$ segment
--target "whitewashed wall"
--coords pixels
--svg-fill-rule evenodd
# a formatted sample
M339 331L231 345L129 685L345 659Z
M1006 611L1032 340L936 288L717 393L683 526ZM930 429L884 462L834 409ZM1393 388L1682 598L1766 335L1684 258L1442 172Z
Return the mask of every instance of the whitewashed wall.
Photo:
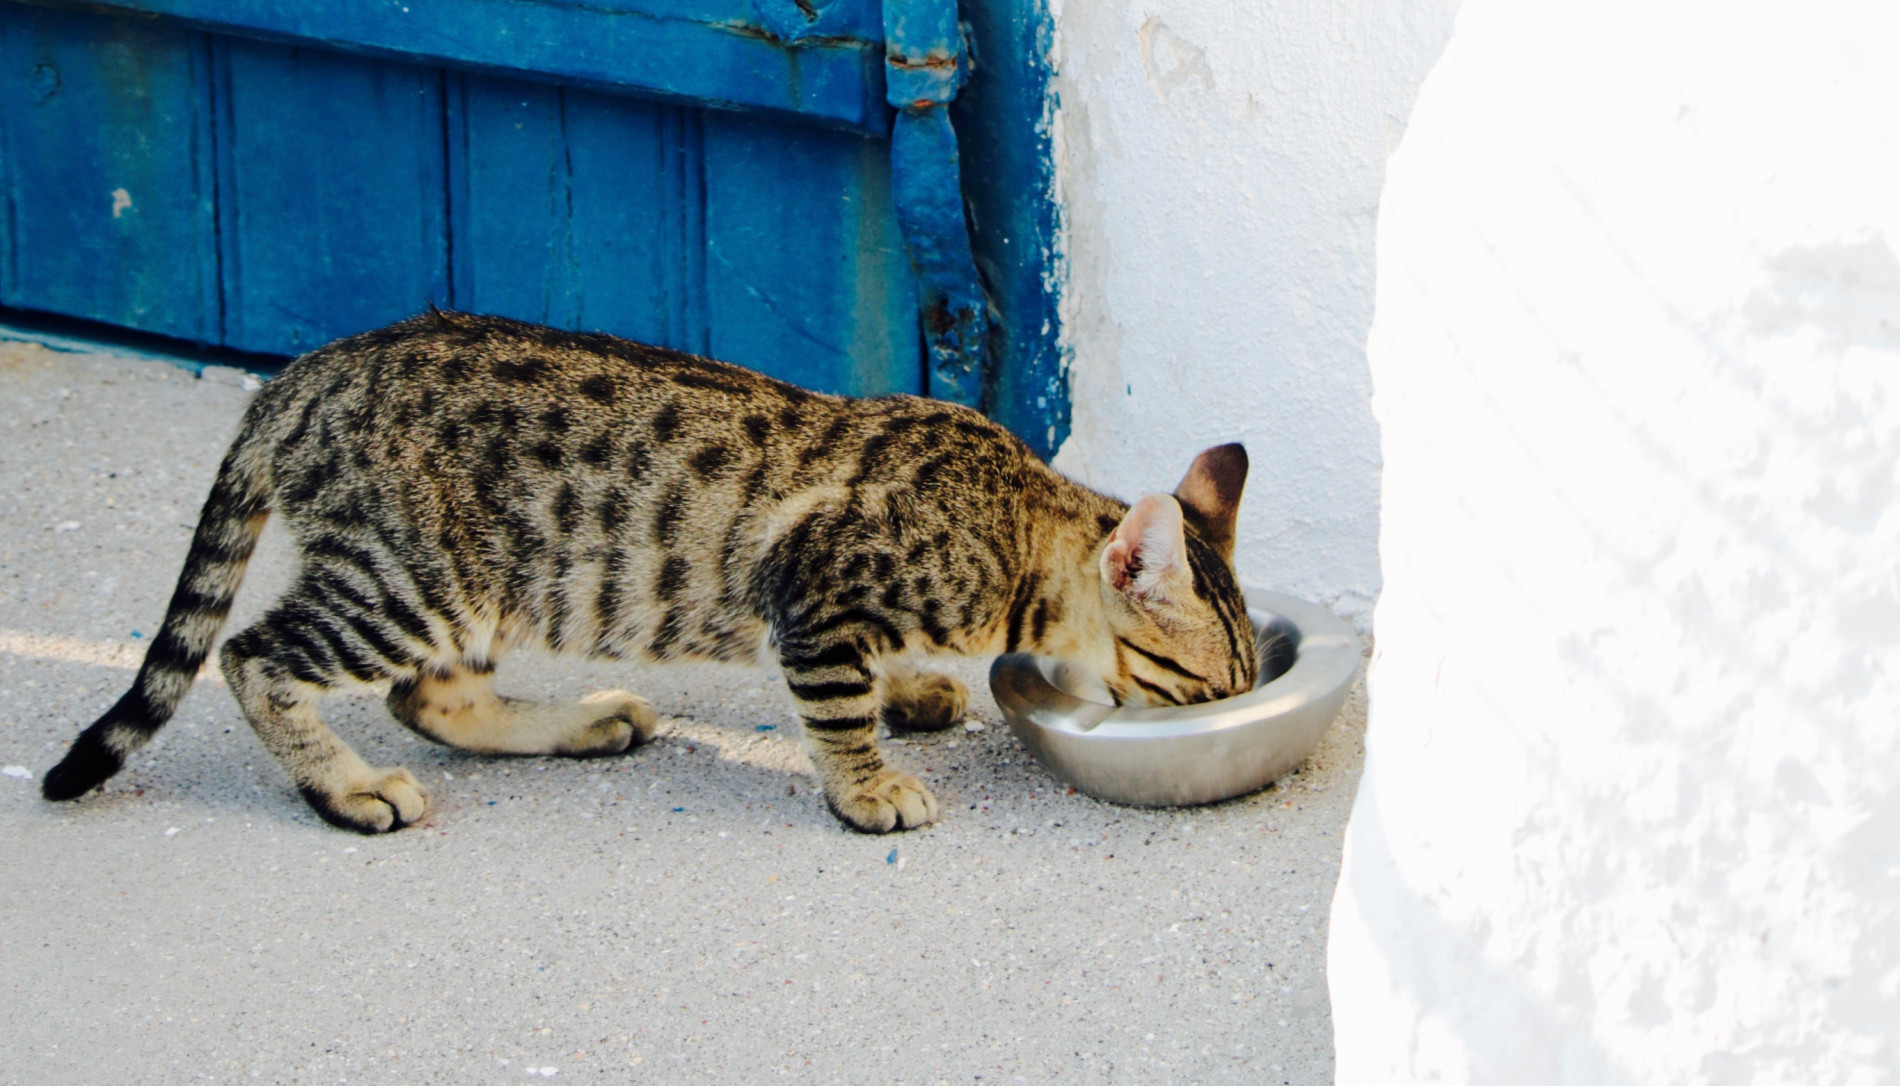
M1224 440L1245 440L1254 464L1240 523L1239 566L1246 581L1323 600L1365 624L1379 584L1377 553L1379 451L1364 350L1372 315L1374 220L1385 162L1401 131L1415 91L1450 30L1451 0L1056 0L1057 165L1068 263L1061 304L1072 371L1073 432L1055 459L1060 469L1122 497L1172 489L1196 451Z
M1379 221L1378 300L1370 356L1386 471L1368 755L1331 925L1330 969L1340 1082L1877 1084L1900 1078L1900 392L1900 4L1672 0L1468 0L1391 165Z

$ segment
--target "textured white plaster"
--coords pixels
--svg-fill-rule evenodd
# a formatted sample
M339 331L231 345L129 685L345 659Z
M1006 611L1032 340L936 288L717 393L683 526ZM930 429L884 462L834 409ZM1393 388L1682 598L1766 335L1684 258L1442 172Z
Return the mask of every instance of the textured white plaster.
M1900 4L1766 4L1708 0L1468 0L1391 164L1380 214L1377 316L1369 349L1386 472L1368 753L1332 920L1329 962L1340 1082L1876 1084L1900 1081L1900 407Z
M1073 431L1055 459L1060 469L1126 497L1172 489L1197 451L1227 440L1244 440L1253 464L1239 524L1238 564L1245 581L1330 602L1364 624L1376 593L1379 454L1363 346L1372 315L1374 220L1384 163L1400 132L1415 89L1446 38L1456 0L1333 2L1329 0L1079 0L1056 4L1057 162L1068 270L1061 303L1072 377Z

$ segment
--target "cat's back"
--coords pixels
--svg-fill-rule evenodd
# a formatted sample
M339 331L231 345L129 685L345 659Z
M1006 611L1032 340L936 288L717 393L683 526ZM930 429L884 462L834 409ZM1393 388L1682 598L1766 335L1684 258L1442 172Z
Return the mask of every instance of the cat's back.
M258 399L264 415L313 410L320 415L348 415L365 426L390 421L396 426L488 408L497 413L563 407L574 415L627 416L658 405L669 394L705 392L721 396L803 401L813 397L801 389L737 366L603 334L566 332L512 319L432 309L409 320L335 341L292 362ZM508 417L517 426L530 420L520 413Z
M280 454L314 446L318 459L347 450L359 468L398 467L473 476L491 486L520 459L530 470L593 471L616 467L635 480L651 468L677 465L705 483L748 471L780 491L807 485L914 486L928 494L951 482L992 491L1020 474L1036 458L1007 430L969 408L908 396L859 399L815 393L742 367L607 335L567 332L505 318L433 310L395 325L339 340L296 360L261 393L252 415Z

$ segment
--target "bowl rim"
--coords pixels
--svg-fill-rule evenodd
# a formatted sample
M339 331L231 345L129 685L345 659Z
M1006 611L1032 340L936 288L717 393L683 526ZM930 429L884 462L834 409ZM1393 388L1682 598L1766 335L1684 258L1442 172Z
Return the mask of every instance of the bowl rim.
M1300 632L1296 661L1285 673L1244 693L1229 698L1187 706L1117 707L1082 698L1052 683L1048 670L1057 662L1054 658L1025 652L1000 656L992 667L992 689L1002 705L1025 724L1101 741L1142 740L1201 734L1251 726L1290 714L1308 705L1337 695L1356 673L1362 656L1358 638L1349 626L1324 607L1298 597L1250 587L1244 591L1250 617L1263 626L1260 616L1284 618ZM1007 669L1015 682L999 685L996 678Z

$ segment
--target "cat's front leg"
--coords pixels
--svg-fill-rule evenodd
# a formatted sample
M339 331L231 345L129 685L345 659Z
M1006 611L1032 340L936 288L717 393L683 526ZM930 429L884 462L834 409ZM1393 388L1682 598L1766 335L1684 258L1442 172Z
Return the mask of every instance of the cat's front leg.
M893 733L942 731L961 721L967 712L968 692L963 683L948 675L923 671L907 660L887 659L880 662L883 670L880 686L881 720Z
M882 833L915 828L937 819L937 799L915 776L886 766L877 748L876 730L879 708L871 669L858 648L848 642L834 642L823 649L781 645L780 660L796 708L802 720L806 746L815 765L828 806L847 826L864 833Z

